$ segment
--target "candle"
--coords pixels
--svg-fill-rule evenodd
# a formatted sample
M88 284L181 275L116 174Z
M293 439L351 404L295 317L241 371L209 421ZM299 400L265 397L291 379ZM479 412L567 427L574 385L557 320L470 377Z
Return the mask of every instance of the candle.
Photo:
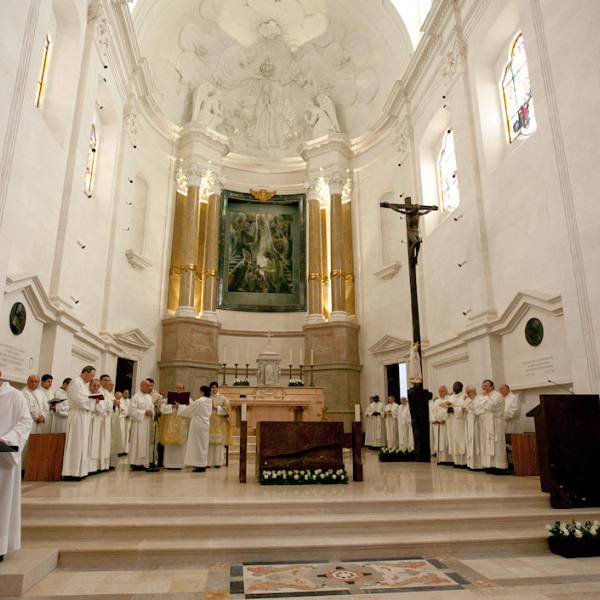
M235 363L238 364L239 364L239 348L236 348L236 358Z
M241 408L241 421L247 421L247 405L246 403L242 403Z
M311 347L311 357L310 361L311 360L310 364L313 365L314 365L314 351Z
M227 348L226 345L223 349L223 357L222 361L225 365L227 362Z
M293 364L293 351L290 347L289 354L289 363L290 365Z
M300 365L303 365L303 349L300 349Z
M360 404L355 404L355 422L360 422L361 420L361 413Z

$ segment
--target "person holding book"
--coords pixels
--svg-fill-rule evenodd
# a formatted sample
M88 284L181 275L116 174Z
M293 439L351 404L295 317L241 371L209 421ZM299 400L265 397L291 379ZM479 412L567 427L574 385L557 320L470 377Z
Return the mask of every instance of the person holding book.
M67 433L69 406L67 390L72 378L69 377L64 379L61 386L57 389L51 402L52 422L51 433Z
M178 412L179 417L190 417L189 431L185 450L184 463L187 466L192 466L194 472L205 472L208 464L210 426L210 419L213 408L213 402L211 398L211 392L209 386L201 386L201 397L193 401L187 406L180 406Z

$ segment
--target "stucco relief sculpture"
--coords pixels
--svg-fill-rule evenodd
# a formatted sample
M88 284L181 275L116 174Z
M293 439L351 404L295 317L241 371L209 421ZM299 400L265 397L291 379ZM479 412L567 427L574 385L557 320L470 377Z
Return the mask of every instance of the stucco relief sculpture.
M215 129L223 122L223 113L218 91L211 85L203 81L194 91L193 96L192 121Z
M341 132L334 103L326 94L322 93L317 96L316 102L311 101L306 114L306 120L309 126L312 127L312 138L319 138L332 132L339 133Z

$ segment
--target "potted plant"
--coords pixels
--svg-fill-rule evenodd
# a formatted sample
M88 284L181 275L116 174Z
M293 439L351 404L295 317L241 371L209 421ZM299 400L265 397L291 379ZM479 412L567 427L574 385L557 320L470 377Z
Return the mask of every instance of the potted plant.
M550 551L566 558L596 556L600 556L600 520L582 522L574 520L570 522L556 521L553 526L547 525L546 528L549 533L548 543Z

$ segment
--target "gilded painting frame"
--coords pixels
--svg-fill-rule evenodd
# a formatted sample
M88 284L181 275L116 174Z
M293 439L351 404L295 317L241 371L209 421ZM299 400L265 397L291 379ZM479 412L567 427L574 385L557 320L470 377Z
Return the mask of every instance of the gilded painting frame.
M306 251L305 194L275 195L267 200L260 200L250 194L228 190L223 190L221 197L221 209L219 251L218 309L255 312L301 312L306 310Z

